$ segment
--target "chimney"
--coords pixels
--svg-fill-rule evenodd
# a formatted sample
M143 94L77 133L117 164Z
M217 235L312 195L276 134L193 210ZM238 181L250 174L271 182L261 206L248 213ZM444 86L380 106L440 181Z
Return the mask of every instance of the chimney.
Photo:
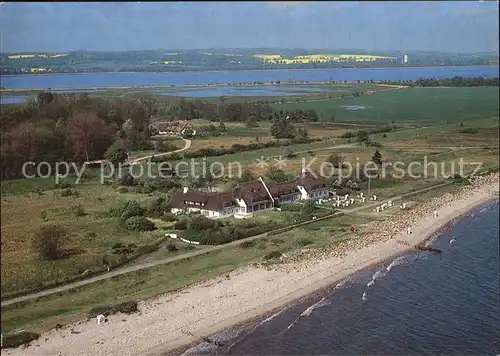
M186 194L188 192L189 188L187 187L183 187L183 194Z

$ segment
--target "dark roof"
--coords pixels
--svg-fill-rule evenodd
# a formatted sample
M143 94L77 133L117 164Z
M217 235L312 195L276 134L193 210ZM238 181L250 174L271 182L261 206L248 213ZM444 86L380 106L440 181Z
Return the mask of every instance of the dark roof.
M182 191L177 191L172 197L170 201L170 206L179 209L184 209L188 207L195 207L213 211L220 211L227 207L235 205L231 193L208 193L195 190L189 190L185 193Z
M301 173L301 172L296 180L296 184L304 187L308 193L315 190L327 188L328 184L327 182L319 173L315 172L316 177L310 172Z
M242 199L247 205L262 201L271 201L271 198L265 188L263 184L260 180L255 180L240 185L233 189L233 195L235 198Z
M296 181L289 181L285 182L272 184L268 184L267 186L273 198L278 198L282 196L293 194L297 194L301 192L298 190Z
M172 121L170 122L162 122L158 124L158 130L161 131L167 131L180 132L189 124L185 121Z

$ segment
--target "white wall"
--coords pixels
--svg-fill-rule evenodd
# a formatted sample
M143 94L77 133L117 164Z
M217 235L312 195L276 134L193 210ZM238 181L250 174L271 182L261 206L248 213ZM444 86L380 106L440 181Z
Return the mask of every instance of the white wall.
M305 200L309 199L309 195L306 190L303 186L298 186L299 192L300 190L301 195L299 199L301 200Z
M236 199L237 205L238 205L238 209L237 212L242 213L247 213L247 206L243 199Z

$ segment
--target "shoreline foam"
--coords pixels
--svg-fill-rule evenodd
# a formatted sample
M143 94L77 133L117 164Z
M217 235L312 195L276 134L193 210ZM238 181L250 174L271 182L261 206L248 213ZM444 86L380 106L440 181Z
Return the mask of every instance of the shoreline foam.
M387 229L373 232L367 232L363 238L348 242L337 252L297 262L274 266L272 271L262 268L246 267L230 273L230 278L219 277L176 293L171 293L139 303L140 313L131 315L114 315L109 318L109 322L103 325L97 325L94 320L72 324L60 330L51 330L45 333L27 349L12 349L2 350L7 355L29 354L34 355L58 354L87 355L108 355L112 354L133 355L161 355L170 354L195 343L199 343L202 336L212 335L235 326L255 320L305 298L371 266L378 264L412 250L412 246L430 239L472 209L499 198L490 194L490 188L498 186L498 173L492 177L478 179L479 183L464 188L456 195L446 194L405 213L403 218L394 218L372 224L371 228L380 229L385 222ZM403 227L410 223L413 227L413 234L407 235ZM438 210L439 217L431 218L433 210ZM77 330L79 334L70 333L71 329Z

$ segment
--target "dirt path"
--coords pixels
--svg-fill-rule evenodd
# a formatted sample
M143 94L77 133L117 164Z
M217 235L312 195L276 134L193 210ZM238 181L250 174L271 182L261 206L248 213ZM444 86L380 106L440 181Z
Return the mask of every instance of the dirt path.
M92 283L128 273L133 272L160 265L192 257L201 255L233 246L237 246L243 242L256 240L263 237L267 236L267 234L263 234L235 241L230 243L221 245L214 246L203 249L190 252L180 255L164 259L136 265L119 269L100 275L83 280L58 287L6 300L1 302L2 307L56 293L65 291ZM416 194L441 187L451 183L444 183L416 191L367 204L355 208L342 210L343 214L348 214L363 210L381 204L390 200L392 201L399 200L409 195Z
M186 139L182 138L182 139L185 143L185 145L183 148L173 151L161 153L153 155L146 156L134 159L131 163L134 164L138 164L142 161L146 160L153 157L159 157L167 155L174 153L185 151L191 147L191 140Z

